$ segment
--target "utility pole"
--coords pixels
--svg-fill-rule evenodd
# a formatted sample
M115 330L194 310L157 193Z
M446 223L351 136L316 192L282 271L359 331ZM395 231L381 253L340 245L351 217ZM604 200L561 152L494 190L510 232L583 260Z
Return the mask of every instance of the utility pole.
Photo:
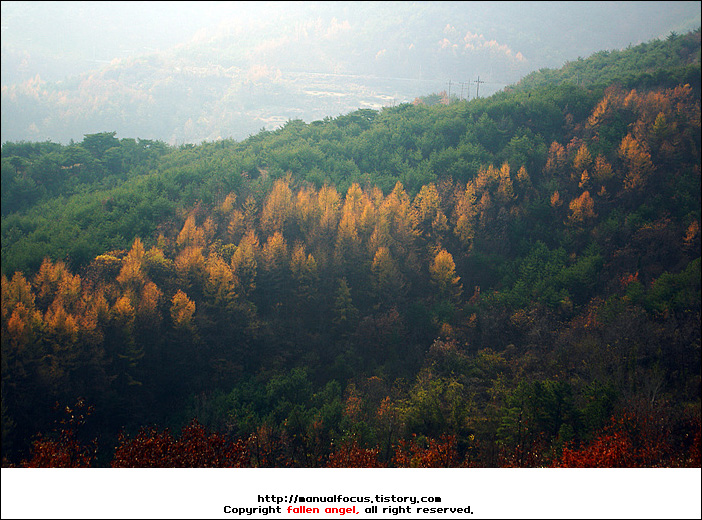
M466 87L466 99L469 99L469 82L461 82L461 98L463 98L463 91L465 85Z
M479 75L478 78L475 82L477 83L477 89L476 98L479 98L479 87L480 83L484 83L484 81L481 81Z
M450 105L450 94L451 84L451 80L449 80L448 83L448 102Z

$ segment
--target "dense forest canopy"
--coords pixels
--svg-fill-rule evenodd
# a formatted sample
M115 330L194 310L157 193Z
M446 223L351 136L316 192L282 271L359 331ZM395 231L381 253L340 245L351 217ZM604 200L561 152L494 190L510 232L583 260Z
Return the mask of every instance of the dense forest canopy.
M260 132L242 141L222 140L179 146L137 138L118 138L115 130L86 134L80 143L6 142L2 146L2 465L229 466L700 466L700 30L618 52L600 53L554 71L544 70L493 96L465 101L441 93L380 110L363 109L309 123L291 118L281 129Z

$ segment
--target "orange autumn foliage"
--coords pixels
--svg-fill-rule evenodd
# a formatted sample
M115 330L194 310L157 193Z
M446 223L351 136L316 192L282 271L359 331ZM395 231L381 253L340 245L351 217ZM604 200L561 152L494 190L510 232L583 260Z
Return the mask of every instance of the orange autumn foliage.
M412 441L401 440L395 451L394 460L394 465L398 467L411 468L443 468L456 467L460 466L460 461L457 448L457 440L455 435L444 434L437 439L428 438L422 443L414 433Z
M212 433L196 421L192 421L182 431L180 437L173 437L167 429L160 432L152 428L143 428L132 440L122 433L111 466L117 468L144 468L148 467L177 468L249 467L247 443L241 440L233 441L218 433Z
M569 224L578 226L595 217L596 215L594 211L594 202L588 191L584 191L580 196L575 199L569 204L570 214L568 220Z
M79 399L74 407L66 407L63 411L63 417L59 422L60 427L53 435L48 437L40 436L32 442L31 457L21 463L21 467L32 468L68 468L91 467L97 451L97 439L87 443L82 443L78 437L78 431L85 422L87 418L93 411L93 407L86 404L83 400Z
M688 430L695 433L688 446L676 446L669 427L664 418L657 417L652 414L638 414L634 413L623 417L612 418L609 425L594 439L589 443L579 446L570 443L564 447L561 456L552 462L551 467L588 468L641 468L664 467L700 467L700 418L689 420Z
M370 449L359 447L355 440L351 442L343 444L339 449L330 454L326 466L330 468L376 468L387 467L378 459L379 449L377 448Z

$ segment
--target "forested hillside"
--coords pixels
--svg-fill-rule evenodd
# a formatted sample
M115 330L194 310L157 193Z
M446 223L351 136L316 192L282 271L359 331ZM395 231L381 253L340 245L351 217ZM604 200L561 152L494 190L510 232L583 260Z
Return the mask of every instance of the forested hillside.
M578 81L572 81L572 65L534 77L489 98L428 104L421 101L378 111L365 109L307 124L297 119L239 142L226 140L174 147L156 141L116 137L113 131L85 135L81 143L3 143L2 151L2 465L191 466L576 466L700 466L700 31L616 53L602 53L578 62ZM651 65L620 67L637 52Z
M700 31L695 31L681 35L672 32L664 41L657 39L634 47L630 46L622 50L602 50L585 59L569 62L559 69L543 69L529 74L518 82L516 89L528 89L546 85L566 83L581 85L608 85L614 80L627 87L666 86L674 86L681 83L695 83L700 61Z

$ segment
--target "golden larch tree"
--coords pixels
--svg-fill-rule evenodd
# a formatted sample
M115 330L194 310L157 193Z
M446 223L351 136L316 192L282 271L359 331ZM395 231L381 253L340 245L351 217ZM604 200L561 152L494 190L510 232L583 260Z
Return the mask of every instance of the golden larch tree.
M438 293L441 298L447 298L452 301L459 299L462 291L462 287L460 283L460 277L456 275L456 266L452 255L443 248L437 252L429 268L430 272L431 281L436 288Z
M588 191L584 191L581 195L572 201L569 205L570 213L568 219L568 224L576 226L581 226L586 222L596 217L594 210L594 202Z
M179 289L172 298L171 302L170 313L173 324L178 329L183 329L192 331L194 329L193 318L196 308L195 303L189 299L186 293Z
M253 230L249 230L242 238L238 246L231 259L231 267L239 282L245 296L249 296L256 286L256 280L258 268L258 260L260 256L260 246L258 238Z
M261 228L266 234L271 234L277 231L284 231L285 225L293 218L294 210L293 195L289 185L289 179L278 179L275 183L264 204L261 215Z

